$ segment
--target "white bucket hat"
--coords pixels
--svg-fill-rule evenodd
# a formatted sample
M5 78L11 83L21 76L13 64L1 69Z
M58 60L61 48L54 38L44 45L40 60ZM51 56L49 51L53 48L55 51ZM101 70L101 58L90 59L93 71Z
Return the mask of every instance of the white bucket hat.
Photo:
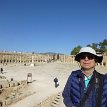
M101 63L103 59L103 56L101 55L97 55L95 50L90 47L83 47L83 49L82 47L77 55L76 54L75 60L79 62L80 60L81 54L85 53L89 53L95 56L96 61L99 63Z

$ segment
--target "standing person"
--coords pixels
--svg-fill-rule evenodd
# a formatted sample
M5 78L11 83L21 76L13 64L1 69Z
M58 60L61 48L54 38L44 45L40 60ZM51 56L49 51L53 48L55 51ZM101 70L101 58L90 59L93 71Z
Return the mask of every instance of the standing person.
M57 77L54 78L55 88L57 88L59 86L58 79Z
M1 72L3 75L3 68L1 68Z
M83 47L83 49L82 47L77 55L76 54L75 60L79 62L80 66L80 69L72 72L68 79L66 84L62 93L63 99L63 101L66 107L107 107L107 75L102 74L98 73L95 69L96 63L101 63L103 58L103 56L98 56L95 51L95 50L90 47Z

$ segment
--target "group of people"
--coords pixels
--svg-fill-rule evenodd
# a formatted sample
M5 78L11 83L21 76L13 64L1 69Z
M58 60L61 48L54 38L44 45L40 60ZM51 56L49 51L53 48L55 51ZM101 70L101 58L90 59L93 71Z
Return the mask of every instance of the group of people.
M64 89L62 93L63 99L63 101L66 107L107 107L107 75L102 73L100 73L97 71L96 71L95 67L97 63L101 63L103 59L103 56L100 55L100 56L96 54L96 52L93 48L89 47L83 47L83 49L82 47L77 55L76 54L75 60L79 63L80 67L81 68L75 71L72 71L65 85Z

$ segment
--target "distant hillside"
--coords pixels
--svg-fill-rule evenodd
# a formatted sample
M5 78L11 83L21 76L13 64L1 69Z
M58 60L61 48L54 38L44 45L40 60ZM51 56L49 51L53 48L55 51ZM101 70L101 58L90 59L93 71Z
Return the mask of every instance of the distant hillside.
M41 54L46 54L53 55L58 54L63 55L65 54L59 53L50 52L47 52L43 53L38 53Z

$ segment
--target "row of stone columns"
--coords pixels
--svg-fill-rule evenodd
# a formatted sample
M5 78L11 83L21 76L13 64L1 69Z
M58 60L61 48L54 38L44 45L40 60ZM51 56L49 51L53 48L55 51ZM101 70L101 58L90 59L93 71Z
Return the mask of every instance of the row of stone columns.
M21 63L38 63L36 62L41 63L48 63L52 62L65 63L72 63L70 64L75 63L75 57L74 55L70 55L56 54L38 54L24 53L8 53L10 52L2 53L1 51L0 56L0 64L6 64ZM106 67L107 63L107 56L105 53L104 56L103 60L102 65L105 65Z
M38 54L29 54L25 53L27 54L23 53L19 54L20 53L0 53L0 64L6 64L10 63L8 64L15 63L29 63L44 62L53 62L58 61L62 63L74 63L74 60L75 56L67 55L53 54L44 54L46 55Z

